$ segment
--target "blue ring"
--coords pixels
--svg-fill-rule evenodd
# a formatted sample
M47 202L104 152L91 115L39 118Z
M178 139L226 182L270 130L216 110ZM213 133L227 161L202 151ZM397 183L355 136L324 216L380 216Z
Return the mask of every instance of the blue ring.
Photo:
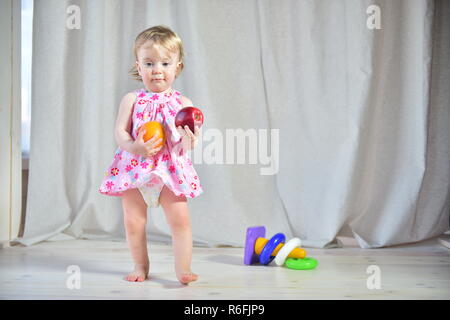
M275 257L276 256L271 256L271 254L279 244L280 243L284 243L285 241L285 235L282 233L277 233L270 239L264 247L260 255L259 259L261 264L266 265L268 265Z

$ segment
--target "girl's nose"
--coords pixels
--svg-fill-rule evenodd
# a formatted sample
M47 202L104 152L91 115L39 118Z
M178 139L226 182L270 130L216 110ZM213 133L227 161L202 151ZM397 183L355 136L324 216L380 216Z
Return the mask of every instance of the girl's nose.
M161 69L161 65L158 63L156 63L153 68L153 70L152 68L153 73L160 73L162 68Z

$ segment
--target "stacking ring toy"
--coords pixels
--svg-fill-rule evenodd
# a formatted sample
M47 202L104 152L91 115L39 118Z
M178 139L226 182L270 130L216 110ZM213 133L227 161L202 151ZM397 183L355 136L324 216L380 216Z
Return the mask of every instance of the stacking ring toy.
M249 227L247 230L244 255L244 264L249 265L259 262L264 265L268 265L271 261L275 259L275 263L279 266L282 265L290 259L289 266L290 268L300 270L306 270L315 268L317 265L317 260L310 258L306 258L306 251L299 247L302 241L298 238L293 238L284 245L285 235L281 233L276 234L269 240L264 238L265 236L265 226Z
M259 262L259 256L262 252L263 249L269 240L265 239L265 235L266 231L264 226L258 226L256 227L251 227L247 229L244 253L244 264L249 265ZM296 248L289 253L288 257L295 258L304 258L306 255L306 251L300 248ZM276 247L271 254L272 256L276 256L281 248L283 247L283 243L279 243L277 247Z
M318 265L317 260L310 258L297 259L295 258L287 258L285 262L286 267L291 268L289 269L304 270L308 270L313 269Z
M266 265L268 265L275 257L276 256L271 256L272 253L279 243L284 243L285 239L285 235L281 233L277 233L272 237L264 247L260 255L259 259L261 264Z

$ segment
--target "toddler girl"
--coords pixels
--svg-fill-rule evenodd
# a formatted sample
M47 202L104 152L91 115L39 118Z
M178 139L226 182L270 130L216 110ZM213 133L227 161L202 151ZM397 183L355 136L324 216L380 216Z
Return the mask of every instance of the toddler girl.
M199 128L195 127L194 134L188 126L175 128L175 116L181 108L192 105L191 101L172 88L172 84L183 68L183 47L180 38L169 28L162 26L155 26L140 33L135 39L134 50L136 61L131 73L138 80L143 82L145 87L126 94L121 101L115 127L115 138L119 147L102 183L99 191L103 194L114 196L122 196L126 237L135 265L134 271L124 278L128 281L143 281L148 278L149 266L146 232L147 208L161 205L172 233L172 241L175 259L175 269L178 280L184 284L197 280L198 276L191 272L192 238L187 198L195 198L203 192L198 176L186 151L194 149L199 135ZM143 136L146 130L137 130L147 121L158 121L163 125L166 138L165 145L159 146L161 139L152 138L144 143Z

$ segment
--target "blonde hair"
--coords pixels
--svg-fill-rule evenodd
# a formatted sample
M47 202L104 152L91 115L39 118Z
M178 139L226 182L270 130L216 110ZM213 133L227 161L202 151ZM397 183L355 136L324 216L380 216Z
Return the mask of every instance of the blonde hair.
M145 44L147 41L151 41L155 44L157 44L172 52L178 52L178 58L181 63L178 71L176 77L180 74L184 67L183 61L184 55L183 45L181 40L179 36L169 28L162 25L157 25L159 26L154 26L143 31L136 37L133 50L136 61L138 60L137 56L137 52L141 46ZM142 81L142 79L137 70L136 65L133 65L129 72L130 74L135 80Z

